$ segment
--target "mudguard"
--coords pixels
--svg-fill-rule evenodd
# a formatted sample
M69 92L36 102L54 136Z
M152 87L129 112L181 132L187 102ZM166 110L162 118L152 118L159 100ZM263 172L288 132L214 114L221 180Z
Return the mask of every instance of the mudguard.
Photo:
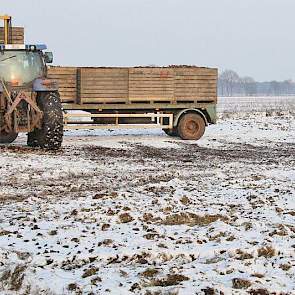
M208 121L205 115L201 110L197 109L185 109L183 110L178 113L177 114L174 119L174 122L173 126L176 127L177 127L178 123L179 120L182 115L186 113L196 113L200 115L204 120L207 127L208 125Z
M57 81L49 79L45 79L39 78L40 79L36 79L33 84L33 91L38 92L46 92L57 91L58 89L58 85Z

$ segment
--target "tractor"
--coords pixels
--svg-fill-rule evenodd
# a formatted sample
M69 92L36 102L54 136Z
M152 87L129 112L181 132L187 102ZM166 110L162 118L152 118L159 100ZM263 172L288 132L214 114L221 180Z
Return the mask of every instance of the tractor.
M12 37L11 16L0 16L0 19L4 20L4 42L0 46L0 144L9 144L15 141L19 133L28 133L27 144L31 147L38 147L51 150L55 150L61 147L63 136L63 112L57 82L47 78L47 64L52 63L53 59L53 53L44 51L47 49L46 45L39 45L31 44L27 45L19 44L13 44Z

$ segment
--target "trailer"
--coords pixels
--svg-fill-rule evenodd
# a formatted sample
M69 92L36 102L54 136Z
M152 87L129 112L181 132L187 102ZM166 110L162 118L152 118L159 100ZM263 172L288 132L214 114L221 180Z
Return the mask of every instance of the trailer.
M217 84L218 74L217 69L191 66L148 67L112 68L98 67L94 68L80 67L58 67L54 66L48 68L48 77L58 82L61 99L65 114L64 121L66 129L127 128L162 128L169 136L178 136L183 139L198 140L203 136L206 126L216 123ZM84 113L71 112L79 110ZM83 117L83 121L76 120Z

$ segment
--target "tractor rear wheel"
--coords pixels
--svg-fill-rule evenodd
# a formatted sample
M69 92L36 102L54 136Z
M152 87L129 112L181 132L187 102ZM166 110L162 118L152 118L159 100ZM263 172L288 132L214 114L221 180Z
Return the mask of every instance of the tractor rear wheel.
M18 133L9 133L4 132L0 133L0 144L9 144L14 142L18 136Z
M197 140L201 138L204 134L205 132L206 124L204 120L199 114L193 113L187 113L182 116L178 124L178 133L181 138L181 139L188 140Z
M63 116L62 107L60 99L58 92L46 92L44 93L39 93L37 97L37 102L39 107L43 113L43 117L41 127L41 129L36 129L28 134L28 145L34 147L39 147L51 150L56 150L60 148L62 143L63 137Z

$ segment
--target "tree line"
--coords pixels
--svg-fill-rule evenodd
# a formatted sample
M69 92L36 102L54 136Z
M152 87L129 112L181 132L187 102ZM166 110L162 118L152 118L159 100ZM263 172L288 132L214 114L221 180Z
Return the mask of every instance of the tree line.
M218 92L219 96L282 96L295 95L295 82L291 80L279 81L259 82L255 81L252 77L240 77L235 71L229 70L225 70L219 75L218 86Z

